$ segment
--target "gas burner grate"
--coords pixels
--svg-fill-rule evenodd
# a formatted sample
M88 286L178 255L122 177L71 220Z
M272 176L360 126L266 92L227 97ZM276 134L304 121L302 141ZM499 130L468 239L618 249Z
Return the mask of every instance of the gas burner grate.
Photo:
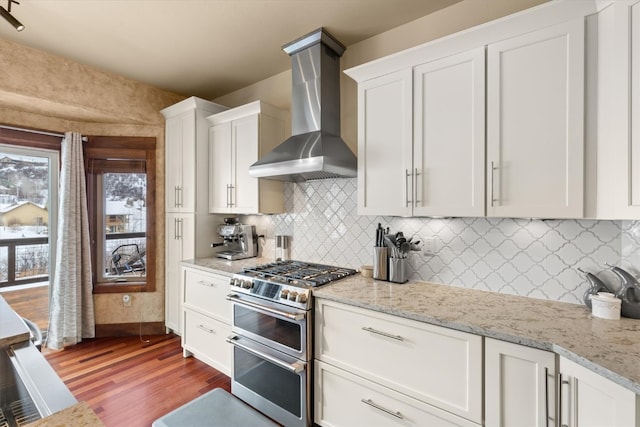
M328 283L356 273L356 271L352 269L320 264L316 264L290 260L288 261L278 261L271 263L261 265L243 270L241 274L251 274L266 278L274 278L274 279L288 282L293 281L302 282L310 286L320 286Z
M33 402L29 399L23 399L11 403L10 406L11 412L13 413L16 423L18 427L28 424L41 418Z

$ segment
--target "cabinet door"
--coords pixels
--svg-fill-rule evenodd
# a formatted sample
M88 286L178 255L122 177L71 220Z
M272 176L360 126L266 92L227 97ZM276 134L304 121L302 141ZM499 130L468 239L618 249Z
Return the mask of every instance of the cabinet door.
M489 45L487 56L487 216L513 217L580 218L584 216L584 138L584 18L576 20Z
M316 360L315 365L315 396L314 401L315 405L314 420L320 426L352 426L383 427L398 426L451 427L455 426L474 427L480 425L456 416L448 412L416 400L338 368Z
M487 427L529 426L536 427L546 427L555 425L555 388L556 358L554 353L492 339L485 337L485 423Z
M230 122L210 127L209 133L209 212L214 213L227 213L232 212L231 201L232 169L232 127Z
M364 82L358 85L358 215L411 215L412 211L413 177L412 152L412 70L404 70Z
M485 50L484 47L435 61L414 68L414 176L415 180L414 215L427 216L484 216L485 195L484 190L485 142Z
M195 232L194 227L194 214L177 214L169 213L166 215L165 270L165 326L180 335L182 330L181 320L182 314L182 299L181 292L183 281L183 275L181 269L180 262L184 259L192 259L194 255Z
M259 208L258 204L259 200L259 180L249 176L249 167L258 160L259 128L259 115L255 114L232 122L232 177L233 187L231 191L233 208L234 212L248 214L255 214L259 213Z
M166 121L165 147L166 199L166 211L171 212L195 212L195 153L196 149L195 142L195 128L196 124L195 111L188 111Z
M631 391L561 356L560 361L561 382L560 389L561 412L559 425L574 427L600 427L605 426L609 427L638 426L639 422L636 416L640 403L637 395Z

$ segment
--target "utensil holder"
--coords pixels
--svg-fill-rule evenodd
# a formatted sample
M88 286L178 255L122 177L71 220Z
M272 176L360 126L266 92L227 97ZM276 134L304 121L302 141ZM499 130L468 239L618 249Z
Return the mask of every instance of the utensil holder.
M379 280L388 280L388 247L378 247L374 247L373 266L373 278Z
M407 274L407 258L389 258L389 281L396 283L405 283L408 281Z

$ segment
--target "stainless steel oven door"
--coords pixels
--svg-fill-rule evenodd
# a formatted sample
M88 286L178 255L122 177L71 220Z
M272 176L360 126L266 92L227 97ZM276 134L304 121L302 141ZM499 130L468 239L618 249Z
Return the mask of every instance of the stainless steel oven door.
M238 335L232 335L226 340L233 345L231 390L233 394L279 423L289 427L305 427L311 425L310 404L309 400L311 381L310 364Z
M241 294L230 294L227 298L232 304L232 331L253 340L307 362L311 356L309 353L311 346L310 342L311 334L309 329L312 325L311 312L290 307L254 297Z

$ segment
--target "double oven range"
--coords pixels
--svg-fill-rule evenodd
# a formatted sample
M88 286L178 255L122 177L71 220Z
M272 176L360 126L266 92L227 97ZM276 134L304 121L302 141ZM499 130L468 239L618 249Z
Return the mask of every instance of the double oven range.
M261 265L246 269L231 278L231 293L227 298L232 304L232 335L226 340L232 344L232 393L276 421L288 427L311 426L311 408L313 341L313 306L312 289L356 273L353 269L287 260Z

